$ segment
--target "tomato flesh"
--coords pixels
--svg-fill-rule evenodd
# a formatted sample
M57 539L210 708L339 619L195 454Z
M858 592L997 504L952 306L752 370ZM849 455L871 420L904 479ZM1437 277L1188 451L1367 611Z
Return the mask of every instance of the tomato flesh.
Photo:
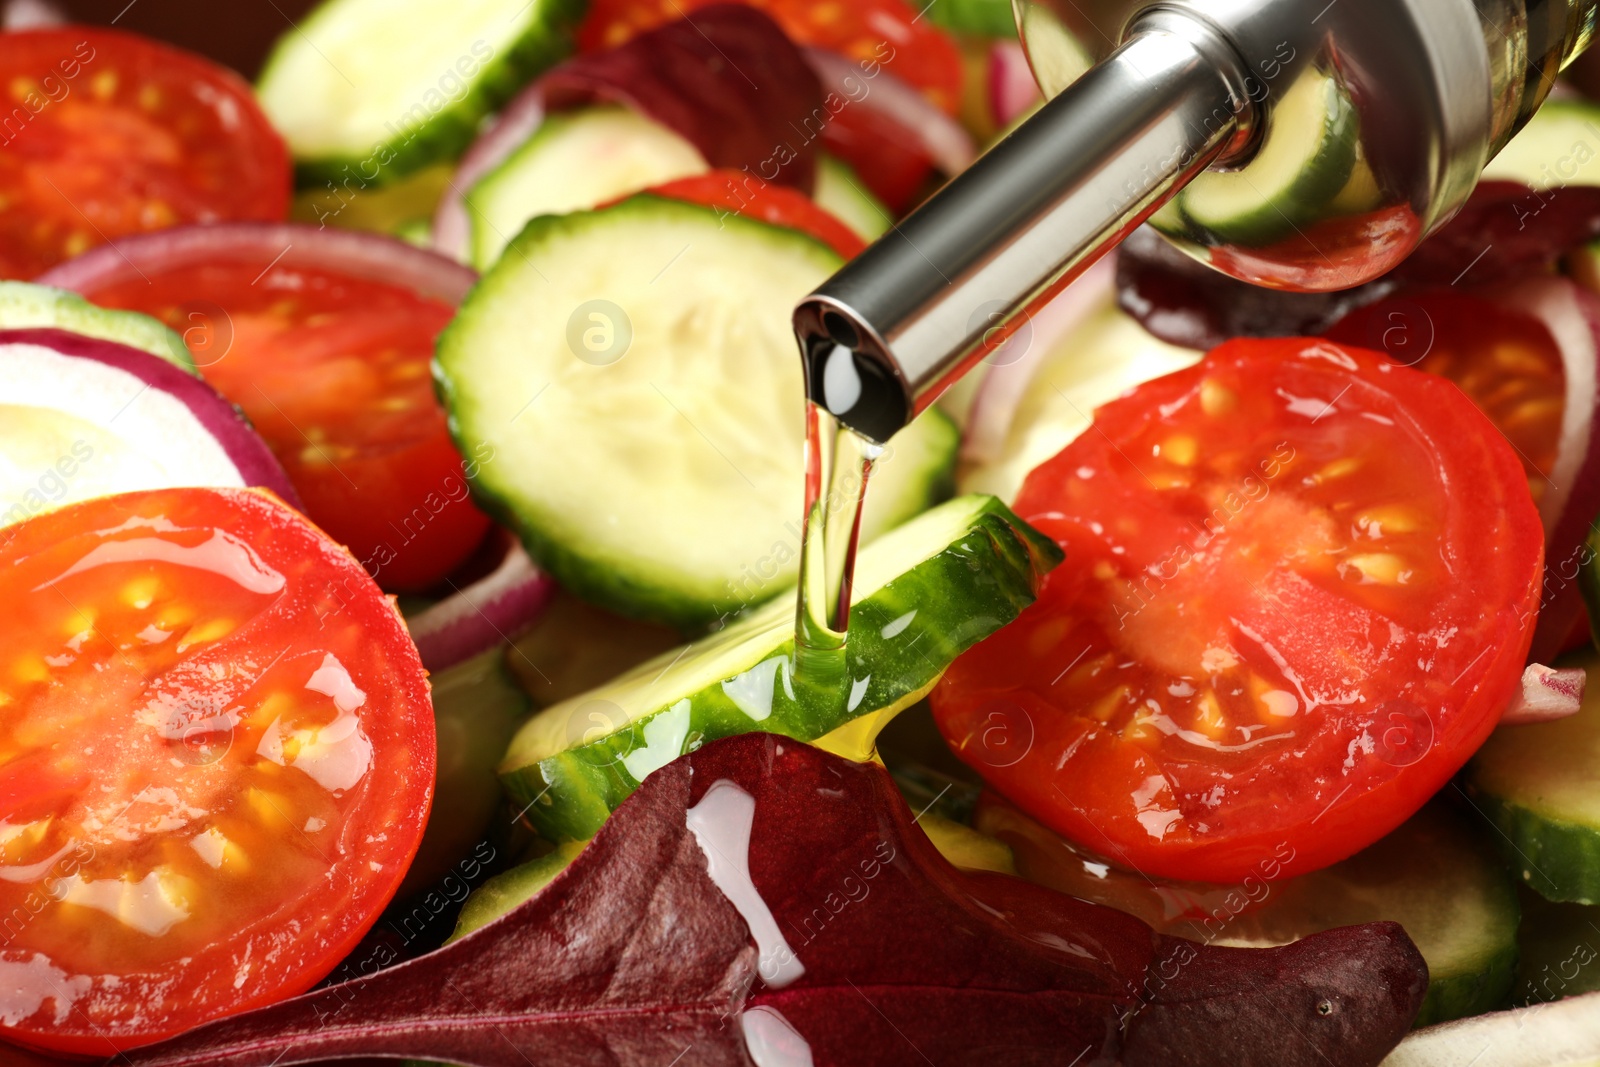
M0 646L0 913L9 917L0 960L7 1037L36 1047L97 1056L151 1042L202 1022L299 993L327 973L371 925L398 887L423 832L434 779L435 750L426 676L398 614L351 557L276 499L257 490L155 490L96 499L39 516L0 535L0 594L8 608Z
M1064 546L1066 557L1024 616L959 659L932 694L935 717L953 748L1010 799L1063 835L1124 866L1169 878L1236 883L1272 856L1286 875L1340 860L1397 826L1439 788L1489 734L1516 685L1534 626L1543 537L1520 461L1493 426L1454 385L1359 350L1320 341L1285 339L1226 343L1194 367L1154 381L1099 409L1091 429L1029 476L1016 503L1018 513Z
M30 278L109 239L194 222L283 218L289 205L291 174L287 149L256 103L250 87L231 72L200 57L140 37L111 30L68 27L6 34L0 57L0 278Z
M453 307L403 288L320 268L219 260L161 268L146 264L141 276L84 294L99 305L145 311L184 335L206 380L244 410L280 461L314 521L352 551L386 590L425 590L448 575L481 540L490 522L469 500L465 466L448 433L445 414L433 391L429 368L435 339L454 314Z
M1327 332L1332 339L1382 351L1397 363L1446 377L1457 384L1502 431L1521 459L1536 503L1546 494L1556 462L1565 407L1566 375L1558 345L1542 321L1472 295L1450 290L1401 293L1353 311Z
M647 190L655 194L715 208L736 215L742 215L803 232L824 242L846 259L852 258L865 248L865 241L838 218L797 190L771 184L741 171L718 169L704 174L675 180Z
M935 167L918 138L893 119L879 111L847 107L837 112L824 131L824 143L827 150L849 165L873 194L897 215L906 211L928 187Z

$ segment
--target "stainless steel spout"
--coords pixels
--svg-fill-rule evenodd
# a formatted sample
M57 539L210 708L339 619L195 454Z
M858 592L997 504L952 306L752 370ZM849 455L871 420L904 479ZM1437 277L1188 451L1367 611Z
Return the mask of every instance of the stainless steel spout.
M1016 0L1023 41L1048 101L1039 111L803 301L794 312L809 396L867 438L884 442L1102 255L1147 219L1193 257L1245 280L1283 289L1326 290L1354 286L1388 270L1461 207L1489 159L1541 103L1560 66L1588 42L1599 0ZM1086 72L1059 56L1074 41L1089 42L1098 59Z

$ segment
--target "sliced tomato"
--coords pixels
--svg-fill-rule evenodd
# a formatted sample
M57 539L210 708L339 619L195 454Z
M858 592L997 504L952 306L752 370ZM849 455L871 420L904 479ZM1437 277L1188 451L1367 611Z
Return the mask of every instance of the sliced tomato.
M123 236L192 222L283 219L290 201L291 171L287 149L256 103L250 86L231 72L200 57L129 33L75 26L5 34L0 54L0 278L31 278L93 246Z
M1348 856L1393 829L1445 783L1489 734L1517 684L1536 618L1543 536L1521 463L1499 432L1452 383L1325 340L1230 341L1190 369L1153 381L1098 410L1092 428L1029 476L1017 501L1017 512L1066 548L1066 562L1049 576L1039 601L1014 623L961 657L932 694L937 722L954 749L1011 800L1063 835L1126 867L1170 878L1237 883L1270 858L1280 874L1305 872Z
M860 177L864 185L896 215L905 213L927 189L934 170L934 164L921 142L902 125L881 110L845 107L838 112L824 129L824 144L828 151L849 165Z
M961 53L952 38L904 0L740 0L767 13L796 43L830 50L861 63L881 65L920 90L942 109L953 116L958 110L964 85ZM580 51L592 52L615 48L646 30L693 15L694 11L728 0L593 0L577 34Z
M400 883L422 835L434 783L435 743L426 676L398 613L350 555L269 494L251 490L177 489L103 497L44 514L0 534L0 596L8 616L0 641L0 913L9 917L0 951L6 1038L47 1050L104 1056L303 991L329 972L373 923ZM19 774L34 785L11 789Z
M865 242L838 218L797 190L764 182L757 177L736 170L718 169L703 174L675 180L647 190L659 195L719 209L803 232L827 244L847 260L865 249Z
M490 522L470 501L463 460L450 438L443 410L434 394L429 370L435 339L454 315L451 306L402 287L308 266L273 265L221 258L203 263L141 268L141 276L84 294L100 305L142 311L163 320L187 339L206 380L245 411L279 459L314 520L355 554L384 588L393 591L423 590L447 576L481 540Z
M1536 502L1543 498L1556 463L1565 406L1566 376L1560 350L1548 328L1539 319L1470 294L1448 290L1405 291L1352 312L1327 332L1333 339L1382 352L1395 362L1445 377L1456 383L1503 432L1520 457Z

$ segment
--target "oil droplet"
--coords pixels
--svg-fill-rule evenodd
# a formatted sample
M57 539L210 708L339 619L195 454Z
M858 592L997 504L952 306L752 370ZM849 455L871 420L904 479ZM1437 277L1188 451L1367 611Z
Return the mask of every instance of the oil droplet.
M740 1016L740 1025L749 1055L758 1067L813 1067L814 1062L811 1048L804 1038L777 1009L763 1005L751 1009Z
M860 401L863 385L855 365L854 353L846 346L836 345L826 359L823 375L823 394L824 406L835 415L841 415L851 410Z
M787 943L771 911L752 881L749 872L749 845L755 809L755 798L735 783L725 779L713 783L697 805L688 809L685 822L706 856L709 876L745 921L756 944L759 956L758 972L770 988L782 988L803 976L806 969Z

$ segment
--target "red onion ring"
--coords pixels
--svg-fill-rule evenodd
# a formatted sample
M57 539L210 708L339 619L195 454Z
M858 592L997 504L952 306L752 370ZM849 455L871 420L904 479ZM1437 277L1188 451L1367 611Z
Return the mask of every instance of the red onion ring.
M1566 393L1557 457L1539 509L1546 533L1546 570L1540 611L1529 658L1534 663L1551 661L1558 654L1584 609L1576 575L1590 554L1585 540L1600 508L1600 434L1594 433L1595 413L1600 406L1600 299L1565 278L1542 276L1497 292L1492 298L1513 310L1539 318L1555 340L1564 365Z
M989 52L988 94L991 114L997 126L1003 129L1044 100L1020 42L1013 40L999 40L991 45Z
M44 0L10 0L0 8L0 32L12 32L66 25L70 20L57 4Z
M148 352L109 341L93 339L57 329L0 330L0 380L6 381L6 400L56 410L91 423L130 432L134 443L152 451L165 448L184 450L177 460L194 459L191 469L200 481L168 483L266 488L299 510L301 503L278 461L236 408L201 379ZM183 406L194 421L185 426L171 409L141 408L163 396ZM41 359L32 349L43 349L68 361L30 369L25 364ZM208 439L217 449L213 456L190 455ZM143 483L116 487L120 492L156 487ZM25 379L33 382L29 395L21 395ZM120 394L135 385L141 383L124 401ZM125 419L121 426L111 427L112 420ZM48 375L48 389L37 388ZM183 471L177 462L168 469Z
M834 52L816 48L804 48L805 58L821 82L825 99L831 92L853 102L848 106L859 106L877 111L906 132L908 142L915 144L947 177L963 170L976 158L977 152L971 136L957 121L944 113L915 88L884 69L870 76L855 62ZM868 87L867 93L858 96L862 83Z
M1058 342L1115 299L1116 264L1114 252L1098 261L1031 319L1031 334L1024 352L1013 360L1005 360L1006 345L997 350L998 357L987 370L975 396L961 450L963 462L982 465L999 460L1011 427L1013 417L1036 374ZM1007 345L1017 343L1015 334Z
M432 229L432 244L437 253L464 261L469 256L471 242L471 222L465 200L466 194L478 181L512 154L543 122L545 111L542 90L537 82L519 93L499 114L462 157L445 193L437 206Z
M1501 717L1501 725L1519 725L1551 721L1575 714L1580 710L1586 686L1586 671L1582 668L1554 669L1537 663L1527 665L1522 677L1521 688Z
M264 271L271 265L327 269L368 280L406 287L419 295L457 305L476 282L476 273L451 259L383 234L302 224L244 222L194 225L126 237L97 247L45 273L37 282L84 293L143 277L141 269L164 269L225 259L259 261Z
M465 258L470 230L464 199L484 174L509 156L534 133L547 110L565 110L598 104L623 105L672 131L695 147L708 168L758 169L764 179L812 192L815 168L814 149L808 139L784 154L777 152L822 105L822 91L800 51L769 16L747 5L725 4L699 10L693 20L680 19L649 30L612 49L577 54L545 73L507 105L498 121L469 150L435 216L435 248ZM763 85L727 74L728 70L761 69Z
M536 567L516 539L502 530L492 533L503 545L503 556L491 572L474 583L458 589L451 596L409 617L406 622L424 665L430 672L440 672L514 638L541 617L556 588L555 581Z

